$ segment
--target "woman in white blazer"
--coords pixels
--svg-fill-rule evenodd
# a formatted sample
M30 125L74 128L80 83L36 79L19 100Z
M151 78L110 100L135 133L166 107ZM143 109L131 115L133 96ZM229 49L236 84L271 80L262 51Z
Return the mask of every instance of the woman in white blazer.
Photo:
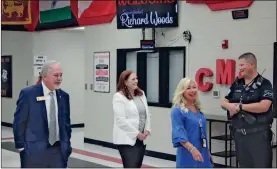
M117 92L113 96L114 124L113 133L113 142L117 147L121 156L124 168L140 168L142 164L146 146L143 141L149 136L150 132L150 114L148 108L147 100L145 95L143 91L138 87L138 80L136 74L131 71L127 70L122 72L120 76L117 88Z

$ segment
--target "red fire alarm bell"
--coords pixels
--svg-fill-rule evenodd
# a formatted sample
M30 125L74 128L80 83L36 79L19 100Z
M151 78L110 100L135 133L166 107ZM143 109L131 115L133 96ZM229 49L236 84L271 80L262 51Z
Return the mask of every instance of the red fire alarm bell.
M223 40L222 43L222 48L224 49L228 49L228 40Z

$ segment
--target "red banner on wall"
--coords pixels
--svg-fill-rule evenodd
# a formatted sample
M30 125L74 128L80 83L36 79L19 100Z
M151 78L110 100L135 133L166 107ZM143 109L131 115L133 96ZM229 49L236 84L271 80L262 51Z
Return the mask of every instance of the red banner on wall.
M2 13L1 14L1 24L10 25L21 25L28 24L32 23L31 10L31 4L30 0L1 0Z
M205 4L213 11L226 10L230 9L243 8L250 7L254 0L186 0L187 3L196 4Z

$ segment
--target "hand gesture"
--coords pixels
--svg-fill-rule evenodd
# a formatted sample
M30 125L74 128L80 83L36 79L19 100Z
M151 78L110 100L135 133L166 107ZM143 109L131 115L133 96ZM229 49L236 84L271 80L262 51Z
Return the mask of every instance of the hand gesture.
M150 133L148 130L145 130L143 134L147 137Z
M141 133L140 132L137 136L138 139L142 141L147 137L143 134Z
M202 161L203 162L204 161L202 156L200 152L199 153L198 149L195 148L192 152L193 159L197 161Z
M228 110L230 114L231 117L237 113L239 112L239 104L237 103L229 103Z

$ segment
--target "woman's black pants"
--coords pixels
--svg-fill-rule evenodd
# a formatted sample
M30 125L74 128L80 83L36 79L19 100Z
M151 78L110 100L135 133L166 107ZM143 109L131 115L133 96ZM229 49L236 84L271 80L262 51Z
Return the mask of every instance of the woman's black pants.
M143 141L141 141L137 139L135 144L134 146L128 145L117 145L117 147L119 151L123 164L123 167L126 168L141 168L145 152L146 145L144 145Z

